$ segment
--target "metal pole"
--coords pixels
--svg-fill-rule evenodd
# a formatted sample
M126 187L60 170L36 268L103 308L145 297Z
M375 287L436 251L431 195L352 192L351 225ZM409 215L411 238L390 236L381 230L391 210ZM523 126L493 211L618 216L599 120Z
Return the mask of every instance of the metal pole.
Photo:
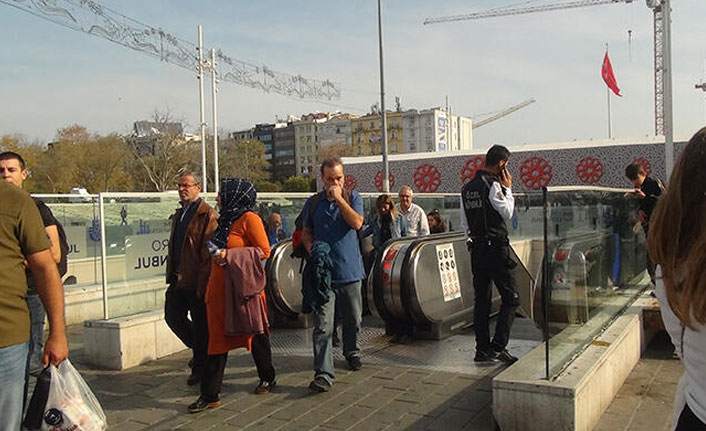
M219 173L218 150L218 134L217 111L217 86L215 53L215 49L211 49L211 61L210 65L212 81L212 100L213 122L213 138L214 160L214 189L217 194L219 191Z
M382 134L381 138L382 146L383 178L382 184L384 193L390 193L389 180L388 149L387 146L387 127L385 101L384 73L383 54L382 20L381 0L378 0L378 18L379 40L380 73L381 110L382 128Z
M101 281L102 287L103 309L103 317L105 320L109 319L108 300L107 262L106 240L105 229L104 202L103 193L99 193L98 200L99 198L99 214L101 254Z
M612 120L611 109L610 90L607 86L606 88L607 98L607 103L608 125L608 139L612 139ZM606 55L608 55L608 43L605 44L606 50Z
M664 121L665 143L665 159L666 178L670 177L674 163L673 123L672 73L671 48L671 0L663 0L662 6L663 10L663 61L664 65L663 72Z
M199 89L200 115L200 123L201 157L201 165L202 187L204 193L207 193L207 179L206 156L206 134L205 111L204 89L203 56L202 25L198 25L198 48L197 46L198 55L197 59L198 63L197 69L198 73Z
M547 188L543 187L542 191L543 197L543 241L544 247L543 254L542 277L542 296L544 320L543 335L545 347L545 365L546 379L549 380L550 376L550 366L549 357L550 353L549 344L549 314L548 310L549 306L549 253L548 249L549 245L548 236L548 197Z
M611 106L610 93L610 89L606 87L607 94L608 124L608 138L612 140L612 121Z

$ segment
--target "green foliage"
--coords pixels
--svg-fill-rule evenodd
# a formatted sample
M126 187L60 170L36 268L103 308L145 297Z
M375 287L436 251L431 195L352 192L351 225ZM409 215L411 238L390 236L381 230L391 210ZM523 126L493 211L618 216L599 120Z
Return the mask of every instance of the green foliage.
M234 177L248 179L254 183L258 183L269 180L269 162L263 159L265 152L264 144L256 140L243 140L238 142L228 141L224 141L219 154L220 177Z
M270 181L269 181L264 180L254 183L255 187L258 192L277 192L282 191L282 187L277 183L270 182Z
M25 159L30 175L23 187L31 192L60 193L67 193L74 187L84 187L91 193L106 191L128 191L133 188L129 173L130 149L120 136L113 134L104 137L89 134L86 129L79 125L73 125L57 131L56 141L48 149L37 143L30 143L21 137L7 135L0 138L0 143L3 149L18 152Z
M0 135L0 151L16 151L24 157L30 175L24 184L24 189L34 193L68 193L73 187L82 187L92 194L107 191L163 191L175 188L178 175L185 171L201 172L201 145L197 142L186 142L179 133L162 132L150 138L125 138L115 133L104 136L90 133L81 125L74 124L58 130L54 142L48 147L40 142L33 142L21 135ZM238 177L251 180L261 192L281 192L280 184L270 182L269 162L263 159L265 148L261 142L254 140L239 141L225 140L220 142L219 162L221 178ZM169 113L155 112L151 121L165 124L174 122ZM213 151L207 151L207 171L210 176L213 172ZM204 179L209 183L208 189L213 190L212 177Z
M292 176L283 182L282 187L282 191L289 192L306 192L315 190L315 179L314 182L314 188L312 188L312 184L311 180L305 177L297 176Z

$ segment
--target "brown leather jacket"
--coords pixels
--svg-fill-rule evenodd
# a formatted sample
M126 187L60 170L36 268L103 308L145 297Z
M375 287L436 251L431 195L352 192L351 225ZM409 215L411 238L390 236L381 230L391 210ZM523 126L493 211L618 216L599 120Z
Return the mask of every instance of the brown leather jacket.
M171 216L172 224L168 248L168 254L166 274L166 282L180 289L195 290L198 297L203 298L210 274L211 266L211 259L205 242L210 239L217 226L218 215L216 211L202 199L187 227L181 249L178 276L172 272L172 260L174 243L173 238L177 221L181 215L182 209L177 209L175 213Z

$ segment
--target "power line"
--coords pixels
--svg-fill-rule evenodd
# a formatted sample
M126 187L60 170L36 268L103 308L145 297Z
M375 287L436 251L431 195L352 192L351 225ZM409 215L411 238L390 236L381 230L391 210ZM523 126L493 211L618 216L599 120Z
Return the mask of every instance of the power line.
M102 38L174 65L193 71L199 67L195 53L197 46L193 43L180 38L159 28L144 24L91 0L0 0L3 3L68 28ZM257 66L228 56L218 49L217 56L221 61L222 69L220 73L222 80L264 91L302 99L324 100L341 99L341 85L330 80L317 80L275 71L266 66Z

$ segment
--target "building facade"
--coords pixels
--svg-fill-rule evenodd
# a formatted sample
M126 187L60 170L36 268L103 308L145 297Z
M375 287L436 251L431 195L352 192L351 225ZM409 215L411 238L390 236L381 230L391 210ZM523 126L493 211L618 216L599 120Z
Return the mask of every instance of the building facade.
M304 115L300 120L294 123L295 151L295 164L296 174L300 176L307 176L312 173L318 164L317 157L319 146L317 135L317 128L319 124L328 120L328 114L320 113Z
M271 181L275 182L279 181L283 181L292 176L297 174L296 166L295 135L295 129L293 122L281 122L276 124L275 123L273 148L271 162Z
M241 141L244 140L252 140L254 135L254 128L244 130L231 132L228 137L235 142Z
M265 148L265 153L262 157L270 163L267 169L271 178L273 173L272 169L273 149L275 124L264 123L255 125L252 139L262 142Z
M613 140L602 142L593 141L552 144L535 147L509 147L511 154L509 170L513 178L513 191L517 193L535 193L540 197L542 187L563 186L594 186L620 188L632 187L624 174L625 167L632 162L640 163L648 174L656 178L665 179L665 164L664 139L646 138L637 140L617 142ZM390 155L389 162L391 181L395 190L402 184L409 184L416 193L459 193L463 185L475 176L476 172L483 167L486 150L462 151ZM380 156L344 158L346 182L360 192L373 192L380 189L379 179L382 165ZM675 142L675 156L683 149L687 142Z

